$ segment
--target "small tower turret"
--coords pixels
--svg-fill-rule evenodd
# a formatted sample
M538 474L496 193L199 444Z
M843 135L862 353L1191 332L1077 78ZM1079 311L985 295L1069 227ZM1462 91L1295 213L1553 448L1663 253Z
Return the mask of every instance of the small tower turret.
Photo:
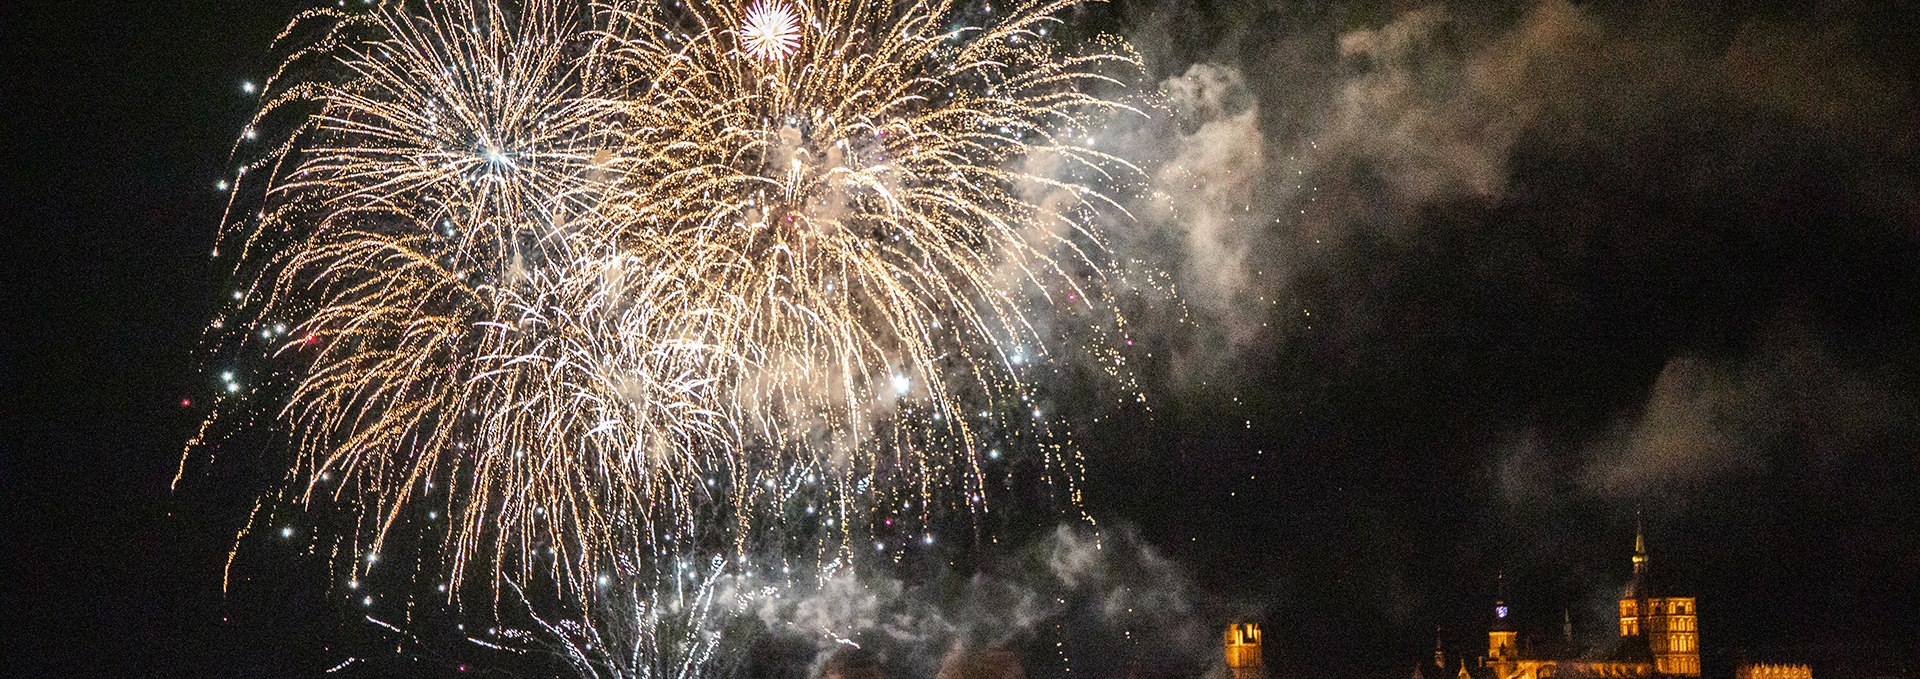
M1226 663L1231 679L1264 679L1265 675L1262 650L1261 631L1257 623L1236 623L1228 626L1224 634L1224 649Z
M1509 610L1504 598L1504 574L1499 577L1498 591L1493 608L1494 617L1490 626L1488 652L1485 662L1497 679L1509 676L1517 665L1519 655L1516 630L1509 618Z

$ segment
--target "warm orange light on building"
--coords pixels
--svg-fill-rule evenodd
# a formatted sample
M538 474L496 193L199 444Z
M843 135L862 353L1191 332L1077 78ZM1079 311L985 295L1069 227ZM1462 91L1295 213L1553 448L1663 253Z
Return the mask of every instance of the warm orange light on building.
M1661 674L1680 676L1698 676L1700 672L1697 617L1694 597L1653 597L1646 576L1649 559L1642 531L1636 530L1633 578L1625 595L1619 601L1621 637L1644 636L1654 659L1655 671Z
M1495 600L1495 615L1489 630L1487 655L1480 662L1492 679L1550 679L1563 676L1602 677L1612 679L1639 679L1653 677L1699 677L1700 669L1697 617L1694 597L1655 596L1647 575L1649 560L1642 532L1636 529L1632 579L1619 602L1619 643L1611 649L1583 655L1564 654L1541 656L1522 650L1504 600ZM1793 675L1771 675L1763 673L1736 679L1811 679ZM1564 634L1567 645L1572 643L1571 622L1567 622Z
M1262 679L1264 675L1264 664L1262 650L1261 631L1258 625L1253 623L1236 623L1228 626L1224 633L1224 645L1225 661L1233 679Z
M1810 666L1802 664L1763 664L1741 665L1735 672L1735 679L1813 679Z

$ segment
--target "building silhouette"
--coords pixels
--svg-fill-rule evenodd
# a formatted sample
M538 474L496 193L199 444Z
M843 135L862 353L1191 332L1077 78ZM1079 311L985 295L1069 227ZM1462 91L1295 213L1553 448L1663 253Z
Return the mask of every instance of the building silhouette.
M1737 668L1734 675L1735 679L1812 679L1812 673L1809 665L1803 664L1785 664L1751 663L1744 664Z
M1618 602L1619 617L1618 636L1608 646L1584 651L1573 647L1571 617L1564 611L1560 643L1538 645L1544 650L1534 651L1522 645L1504 596L1504 579L1494 602L1486 655L1481 658L1479 671L1469 673L1463 664L1462 675L1477 679L1541 679L1586 677L1629 679L1660 677L1698 677L1700 670L1696 598L1658 591L1649 573L1649 557L1643 531L1636 525L1632 577ZM1417 672L1421 679L1438 679L1443 673L1424 674ZM1436 647L1436 661L1444 671L1443 655Z

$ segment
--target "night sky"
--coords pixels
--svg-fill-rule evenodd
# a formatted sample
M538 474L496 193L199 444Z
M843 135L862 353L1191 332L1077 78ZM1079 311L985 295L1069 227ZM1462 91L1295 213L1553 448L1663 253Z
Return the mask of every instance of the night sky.
M1436 627L1454 653L1480 653L1498 573L1522 629L1555 636L1565 614L1588 644L1611 635L1610 606L1627 579L1637 511L1663 587L1698 597L1707 674L1728 674L1739 659L1809 661L1824 676L1920 676L1920 195L1920 15L1901 3L1118 2L1074 16L1134 40L1167 104L1164 118L1115 125L1111 149L1141 162L1150 188L1172 193L1116 233L1116 250L1176 282L1190 322L1164 307L1133 310L1147 358L1136 364L1153 409L1107 412L1073 382L1055 388L1088 460L1088 510L1147 559L1111 586L1171 586L1197 639L1169 633L1170 656L1197 659L1214 650L1216 627L1236 618L1263 621L1275 677L1400 676L1430 652ZM358 675L443 674L466 662L525 677L543 673L456 643L397 646L327 587L326 564L262 549L243 552L234 593L220 592L227 549L255 494L277 477L268 455L238 452L177 494L168 485L215 385L199 340L231 281L207 256L221 214L227 148L255 105L240 86L269 68L268 41L305 3L7 3L0 7L0 215L5 215L0 310L0 676L316 677L348 655L374 657ZM1037 541L1059 517L1033 516ZM266 435L227 448L272 448Z

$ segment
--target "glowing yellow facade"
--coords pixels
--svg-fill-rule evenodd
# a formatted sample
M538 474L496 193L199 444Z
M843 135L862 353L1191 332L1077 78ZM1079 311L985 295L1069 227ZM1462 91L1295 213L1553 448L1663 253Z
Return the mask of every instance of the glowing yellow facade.
M1260 627L1253 623L1236 623L1228 626L1224 633L1224 648L1226 665L1232 679L1261 679L1265 677Z
M1810 666L1802 664L1749 664L1736 668L1735 679L1813 679Z
M1490 663L1511 663L1520 661L1517 650L1517 632L1510 630L1494 630L1489 633L1489 648L1487 657Z
M1644 599L1624 598L1620 600L1620 636L1625 637L1640 635L1645 637L1653 654L1656 670L1662 674L1681 676L1696 676L1700 674L1697 621L1694 597L1649 597Z
M1636 529L1633 579L1626 594L1619 601L1619 632L1621 637L1643 636L1653 657L1655 671L1661 674L1679 676L1700 676L1697 617L1694 597L1667 597L1653 596L1646 582L1648 559L1643 534Z
M1651 667L1645 663L1602 661L1582 661L1521 659L1508 663L1491 663L1487 666L1495 679L1550 679L1563 675L1569 675L1583 678L1622 679L1642 679L1654 676Z

